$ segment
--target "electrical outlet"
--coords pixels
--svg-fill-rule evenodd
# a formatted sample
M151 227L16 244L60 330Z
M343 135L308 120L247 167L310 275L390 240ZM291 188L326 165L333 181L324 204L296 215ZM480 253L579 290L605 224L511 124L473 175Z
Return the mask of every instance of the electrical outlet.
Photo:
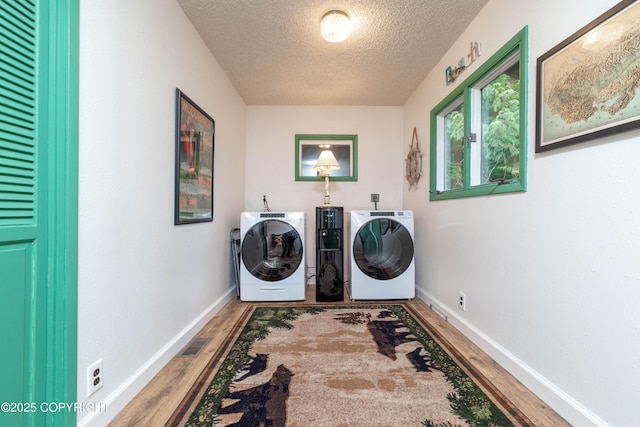
M371 193L371 202L375 203L379 202L379 194L377 193Z
M465 293L461 292L459 292L459 299L458 304L460 309L464 311L466 310L466 297Z
M87 368L87 397L91 396L97 391L103 387L104 380L103 365L103 359L101 358Z

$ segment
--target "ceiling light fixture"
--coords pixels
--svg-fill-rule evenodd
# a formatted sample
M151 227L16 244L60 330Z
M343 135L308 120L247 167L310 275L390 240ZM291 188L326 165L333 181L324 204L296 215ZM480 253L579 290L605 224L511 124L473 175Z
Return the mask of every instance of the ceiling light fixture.
M341 42L350 36L351 29L351 25L349 17L345 12L337 10L328 11L322 18L321 23L321 34L323 38L330 42L335 43Z

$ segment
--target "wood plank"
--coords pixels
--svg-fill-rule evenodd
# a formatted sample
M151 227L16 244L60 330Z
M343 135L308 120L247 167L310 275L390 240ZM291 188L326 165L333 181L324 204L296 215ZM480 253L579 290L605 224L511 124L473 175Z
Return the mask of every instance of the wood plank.
M315 303L315 286L306 286L306 301L293 303L289 302L247 303L235 299L229 302L195 337L210 338L210 340L197 356L175 356L160 372L116 417L109 426L115 427L136 425L145 426L158 426L166 423L200 375L213 354L218 349L248 305L288 306L293 305L338 305L346 303L356 305L361 302L351 302L345 292L345 301L334 303ZM451 345L478 371L489 381L490 385L512 402L514 406L533 422L536 426L570 426L567 422L484 352L450 324L439 316L426 304L417 299L406 304L430 324L439 335ZM375 301L379 303L394 303L386 301Z

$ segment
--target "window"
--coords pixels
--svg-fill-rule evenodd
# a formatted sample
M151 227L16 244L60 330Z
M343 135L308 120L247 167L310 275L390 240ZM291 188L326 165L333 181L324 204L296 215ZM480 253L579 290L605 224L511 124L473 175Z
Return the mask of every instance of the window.
M527 47L527 27L525 27L437 106L431 112L431 165L430 200L437 200L522 191L526 191L526 142L527 138L526 119Z

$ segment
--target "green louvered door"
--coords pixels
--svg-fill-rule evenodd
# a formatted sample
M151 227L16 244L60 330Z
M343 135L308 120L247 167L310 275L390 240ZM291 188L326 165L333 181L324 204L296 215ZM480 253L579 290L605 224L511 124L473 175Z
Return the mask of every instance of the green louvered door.
M77 157L77 132L68 125L77 122L77 99L69 102L69 97L77 96L77 71L73 71L77 51L72 48L77 25L70 34L69 27L73 17L77 17L77 7L72 0L0 0L0 406L0 426L34 426L75 425L75 414L51 413L48 401L75 401L75 346L76 284L75 273L77 245L72 239L77 238L77 166L69 172L69 151ZM72 196L76 212L63 200ZM61 204L54 196L63 197ZM64 260L63 253L73 260Z
M38 287L38 277L43 251L43 230L36 211L38 191L36 175L37 160L36 143L36 76L36 15L34 6L11 1L0 1L0 224L0 309L2 350L0 354L0 404L5 405L0 414L2 425L26 425L30 417L36 417L36 409L23 407L42 400L37 385L44 377L45 355L40 351L45 349L42 310L39 306L47 302L42 299L43 290Z

